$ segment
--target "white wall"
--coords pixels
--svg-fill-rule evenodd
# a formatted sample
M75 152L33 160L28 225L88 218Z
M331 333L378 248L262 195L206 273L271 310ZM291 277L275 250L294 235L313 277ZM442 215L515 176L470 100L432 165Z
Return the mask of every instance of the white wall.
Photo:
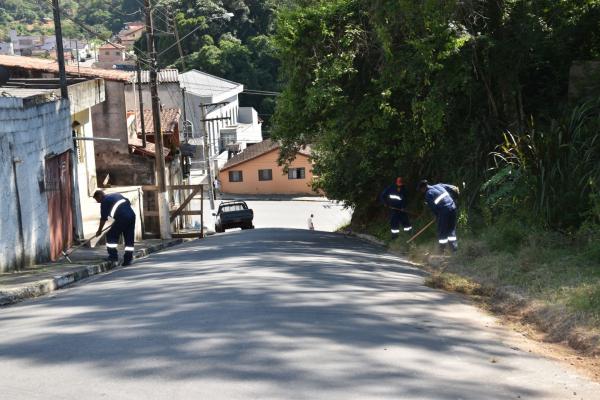
M162 83L158 85L158 91L160 102L164 108L175 108L182 109L182 94L178 81L174 83ZM139 111L138 90L136 84L127 84L125 87L125 101L128 112L130 110ZM142 84L142 91L144 109L151 109L151 98L149 86L148 84Z
M240 113L239 118L239 122L243 124L248 124L248 126L242 126L238 133L238 140L241 144L241 148L245 149L249 143L257 143L262 141L262 126L259 122L257 111L251 107L241 107L239 110Z
M10 42L0 42L0 54L7 55L14 55L14 48L12 43Z
M26 266L45 259L49 256L49 247L48 206L46 194L44 190L45 170L45 158L58 155L71 149L71 121L68 101L54 101L49 103L26 105L22 99L14 98L0 98L0 181L4 186L0 193L0 272L12 270L17 267ZM22 234L19 228L19 214L21 216Z

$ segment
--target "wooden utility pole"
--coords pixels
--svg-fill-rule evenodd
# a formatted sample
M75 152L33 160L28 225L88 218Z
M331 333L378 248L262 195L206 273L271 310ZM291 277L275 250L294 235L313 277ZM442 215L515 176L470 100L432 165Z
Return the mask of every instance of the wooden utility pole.
M175 19L172 15L171 9L169 7L169 17L173 26L176 42L177 43L182 67L182 72L186 72L186 68L184 58L181 41L180 40L178 30L177 23Z
M147 41L147 49L150 60L149 76L154 130L155 144L155 156L156 178L158 189L158 208L159 214L160 234L162 239L171 239L170 218L170 213L167 195L165 171L164 145L161 124L161 113L158 94L157 79L157 57L152 15L152 6L150 0L144 0Z
M68 93L65 64L63 42L60 12L59 4L59 0L52 0L53 11L55 31L56 41L56 47L59 70L59 74L61 91L61 97L64 99L68 99Z
M138 93L139 103L140 123L142 135L142 147L146 149L147 142L146 144L146 139L145 120L144 116L143 97L142 87L141 72L141 64L139 59L136 64L137 68L137 78L138 88L137 86Z

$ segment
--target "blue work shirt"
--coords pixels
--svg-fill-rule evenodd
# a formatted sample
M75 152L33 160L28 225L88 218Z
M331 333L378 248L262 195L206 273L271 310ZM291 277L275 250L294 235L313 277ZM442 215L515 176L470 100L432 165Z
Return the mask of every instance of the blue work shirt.
M401 186L399 191L395 183L384 190L380 197L380 201L384 204L392 208L397 209L406 209L407 199L406 190L404 186Z
M445 184L437 184L435 185L428 185L425 194L425 200L432 212L436 215L443 210L452 210L456 209L456 205L450 193L453 192L454 188L453 186Z
M118 193L113 193L105 196L101 203L101 220L107 220L109 216L116 220L123 219L127 219L133 217L135 218L135 214L131 206L130 201L122 195Z

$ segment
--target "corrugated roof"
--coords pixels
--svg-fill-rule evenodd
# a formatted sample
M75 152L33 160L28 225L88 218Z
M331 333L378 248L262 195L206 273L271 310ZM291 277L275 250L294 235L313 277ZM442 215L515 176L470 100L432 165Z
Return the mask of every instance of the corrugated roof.
M161 115L161 127L164 134L174 133L178 125L180 116L180 110L172 108L163 108ZM144 113L145 132L148 134L154 134L154 126L153 121L152 110L146 109L145 108ZM135 115L136 115L137 132L141 132L141 121L139 117L140 115L139 111L136 111Z
M10 68L19 68L44 72L58 73L58 63L52 60L38 58L32 57L18 56L0 55L0 65ZM115 70L90 68L91 67L80 67L78 70L77 66L66 66L66 70L69 75L79 75L87 77L102 78L106 80L128 82L133 74L132 72Z
M196 70L192 70L179 75L179 79L182 87L183 87L188 91L201 96L209 96L216 95L237 89L238 90L243 90L243 84L238 83L221 78Z
M265 154L280 148L280 144L269 139L268 139L261 142L248 147L243 151L230 159L227 162L220 170L223 171L231 168L238 165L254 159L259 157ZM311 155L309 148L299 151L299 155L300 154L307 156Z
M4 97L25 98L40 96L46 96L49 98L57 98L56 93L54 89L25 88L5 87L0 87L0 98Z
M179 83L179 73L177 69L164 69L159 71L158 76L158 83ZM141 72L141 81L143 85L149 83L149 71L145 70ZM131 83L137 83L137 72L131 78Z

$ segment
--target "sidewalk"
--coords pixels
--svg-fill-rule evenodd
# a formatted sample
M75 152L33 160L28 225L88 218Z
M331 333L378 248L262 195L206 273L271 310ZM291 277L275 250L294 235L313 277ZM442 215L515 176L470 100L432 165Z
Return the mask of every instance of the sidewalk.
M36 265L17 272L0 274L0 306L9 305L26 299L44 295L91 276L109 271L114 268L110 262L106 261L107 256L106 247L101 245L94 248L84 247L76 250L68 257L72 260L70 264L65 258L53 263ZM182 239L163 240L157 239L148 239L136 243L134 258L138 259L152 253L183 243ZM119 248L120 257L123 249Z

